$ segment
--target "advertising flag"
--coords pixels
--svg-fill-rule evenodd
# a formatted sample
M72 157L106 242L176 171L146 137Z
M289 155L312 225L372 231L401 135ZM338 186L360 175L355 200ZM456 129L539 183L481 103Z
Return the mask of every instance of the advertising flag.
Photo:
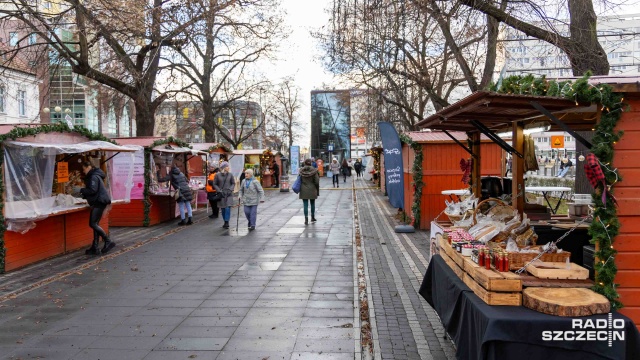
M391 123L385 122L378 122L378 124L383 145L383 149L385 170L385 179L386 189L391 205L397 208L404 208L404 176L402 158L402 146L397 132Z

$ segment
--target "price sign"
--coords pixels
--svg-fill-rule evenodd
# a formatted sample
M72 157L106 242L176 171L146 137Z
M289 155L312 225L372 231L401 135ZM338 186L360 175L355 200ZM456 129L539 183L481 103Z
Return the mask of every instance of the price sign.
M58 162L57 165L57 182L60 183L68 182L69 181L69 177L68 162Z

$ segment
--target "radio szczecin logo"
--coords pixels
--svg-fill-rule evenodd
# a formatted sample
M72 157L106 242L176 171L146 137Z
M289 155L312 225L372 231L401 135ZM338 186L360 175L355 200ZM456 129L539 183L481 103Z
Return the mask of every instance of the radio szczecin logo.
M625 321L622 319L613 319L610 312L607 319L572 319L572 330L556 331L542 331L542 341L606 341L611 348L614 340L625 341Z

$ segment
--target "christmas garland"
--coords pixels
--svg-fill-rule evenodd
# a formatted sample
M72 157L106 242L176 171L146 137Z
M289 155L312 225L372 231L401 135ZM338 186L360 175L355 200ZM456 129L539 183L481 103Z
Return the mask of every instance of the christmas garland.
M594 254L598 260L594 266L596 273L595 283L593 290L603 295L609 299L614 310L622 307L614 281L617 271L615 260L617 252L613 247L615 236L619 233L620 225L617 216L617 211L612 187L622 179L616 169L609 167L614 157L614 146L624 133L615 129L616 125L620 118L623 110L623 93L614 93L611 86L604 84L595 86L588 83L588 78L592 74L588 73L583 77L574 82L568 81L559 82L543 78L535 78L531 75L523 76L512 76L503 80L502 86L498 90L494 84L491 90L506 93L562 97L576 101L576 106L579 102L596 103L601 105L601 119L594 129L591 152L596 156L600 163L605 176L607 195L603 203L602 192L606 189L601 186L597 187L592 197L594 205L593 220L588 231L592 238L591 243L596 245L597 250Z
M421 202L422 190L424 186L422 165L423 161L422 145L413 141L407 134L400 134L400 140L411 147L415 155L411 171L413 178L413 191L414 200L411 207L412 213L412 225L416 228L420 228L421 210Z
M215 144L217 145L210 146L207 151L210 153L216 150L221 149L225 152L230 153L233 151L230 148L223 144Z
M105 141L115 144L115 142L99 133L95 133L83 127L79 127L71 129L66 123L56 123L54 124L47 124L31 127L16 127L7 133L0 136L0 143L9 140L14 140L43 133L59 132L76 133L83 136L92 141L98 140ZM5 265L6 251L4 237L6 229L4 214L4 186L3 177L0 175L0 194L2 194L2 201L0 201L0 274L5 272ZM0 154L0 169L4 163L4 154Z
M150 217L149 217L151 205L150 197L151 193L149 189L151 182L150 156L152 152L152 149L158 146L172 143L181 147L192 148L190 144L180 139L172 137L167 137L169 138L157 140L147 147L144 148L144 180L145 180L143 192L143 226L148 227L150 223Z

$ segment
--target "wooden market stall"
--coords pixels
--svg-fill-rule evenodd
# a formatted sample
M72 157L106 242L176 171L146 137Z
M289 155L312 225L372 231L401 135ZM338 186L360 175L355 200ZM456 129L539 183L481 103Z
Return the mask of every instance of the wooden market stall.
M431 221L441 213L445 199L449 200L449 195L442 195L443 191L468 188L468 185L462 182L463 172L461 171L459 159L466 159L471 156L447 135L439 130L430 132L411 132L405 133L413 143L420 144L422 155L421 169L423 186L421 190L420 209L420 224L413 224L421 229L430 229ZM504 160L504 150L484 135L481 138L481 151L483 155L481 167L483 176L501 177L505 173ZM412 209L415 199L413 169L416 156L415 152L409 144L403 141L404 194L405 198L404 203L407 210ZM467 138L466 133L453 131L449 133L459 142L466 142Z
M470 151L476 160L471 173L472 193L481 198L480 179L483 153L479 137L484 134L513 156L511 209L521 216L529 211L524 194L527 189L524 177L527 154L524 136L524 129L543 126L552 131L566 131L588 149L586 159L578 165L584 166L595 189L592 198L593 213L578 220L556 225L557 218L529 222L533 234L546 226L556 232L553 241L561 249L582 241L576 234L578 228L589 228L588 239L596 246L594 263L571 264L571 268L564 266L565 261L576 262L573 251L569 254L542 249L527 253L529 247L519 243L506 252L499 247L518 232L494 235L484 247L486 270L479 271L480 255L473 249L471 258L462 256L447 243L447 237L453 245L467 243L465 231L440 226L432 259L420 292L440 315L447 330L458 346L460 357L471 356L481 348L493 355L501 353L508 358L517 350L532 354L554 354L577 358L605 357L633 359L640 350L638 327L640 323L640 283L637 275L640 271L640 248L637 242L640 199L637 158L640 153L639 79L597 78L560 82L533 79L529 77L513 77L501 88L508 93L479 91L423 120L418 125L428 129L466 132L470 140ZM626 336L627 343L593 341L580 344L554 343L559 348L549 349L549 344L527 336L525 332L540 333L537 324L544 323L547 330L566 329L572 323L570 318L546 315L579 316L589 315L590 321L602 321L610 310ZM504 326L528 330L486 340L495 331L496 319L500 319ZM591 265L595 271L595 281L580 280L589 273L578 265ZM501 140L495 133L511 130L513 143L509 144ZM471 327L483 341L464 337ZM594 131L593 140L584 139L578 131ZM454 301L447 292L454 289L464 295ZM515 309L507 311L490 305L512 305ZM452 307L465 309L463 313L450 312ZM583 304L576 301L583 294L588 294ZM539 268L552 274L541 278ZM487 225L497 213L490 210ZM580 269L583 274L579 277L570 269ZM518 273L499 270L502 265ZM471 211L476 214L484 210L477 208ZM555 261L562 265L547 267ZM542 263L531 263L535 259L542 259ZM510 283L508 293L503 286ZM509 348L510 343L520 345ZM512 261L520 261L515 267Z
M0 125L0 139L3 152L1 157L3 173L2 189L3 199L3 226L0 235L0 272L14 270L41 260L89 246L93 238L93 231L89 226L89 205L79 196L79 188L84 187L81 162L88 160L107 174L106 186L111 195L112 205L128 201L131 188L130 181L133 171L131 158L137 147L118 146L102 135L93 133L83 128L70 129L64 124L48 124L35 126L23 125ZM116 165L112 160L116 154L129 157L129 163ZM106 211L101 221L101 225L108 233L109 215Z
M221 161L228 161L229 157L232 152L229 148L222 144L214 143L191 143L190 145L192 149L206 154L202 154L199 156L188 156L188 162L189 178L197 179L199 182L205 183L209 170L217 167ZM208 203L206 189L202 189L198 191L197 202L198 205L202 204L207 205Z
M271 187L274 183L272 168L272 164L273 160L279 161L279 155L272 152L268 147L267 149L239 149L233 150L232 161L234 157L242 159L243 167L245 169L251 169L254 171L254 175L261 181L261 185L265 188ZM232 167L232 172L237 171Z
M123 145L137 145L143 148L136 153L135 164L136 171L133 176L134 188L131 194L131 199L130 203L114 206L110 214L110 226L150 226L176 218L176 203L173 196L174 191L169 182L159 182L157 177L164 178L168 175L172 165L176 164L189 180L188 158L195 155L206 155L206 153L192 149L188 143L172 137L167 138L151 137L115 138L114 140ZM204 187L204 183L200 184L191 184L194 193Z

